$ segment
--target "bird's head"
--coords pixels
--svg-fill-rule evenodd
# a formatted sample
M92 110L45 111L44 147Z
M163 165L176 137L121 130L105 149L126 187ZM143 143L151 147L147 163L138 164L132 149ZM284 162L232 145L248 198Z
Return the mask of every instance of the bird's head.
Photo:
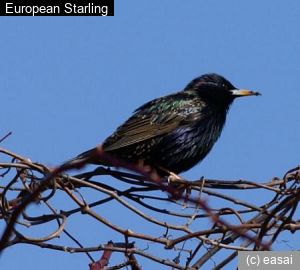
M255 96L261 95L259 93L247 90L239 89L234 86L226 79L224 77L214 73L206 74L196 78L189 83L183 91L191 91L196 92L199 97L206 99L219 105L224 105L224 107L228 107L232 103L235 98L240 97L256 95Z

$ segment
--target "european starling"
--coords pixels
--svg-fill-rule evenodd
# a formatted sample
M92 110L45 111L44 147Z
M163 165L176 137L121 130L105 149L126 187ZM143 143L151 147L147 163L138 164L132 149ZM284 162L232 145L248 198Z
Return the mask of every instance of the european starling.
M222 76L213 73L203 75L192 80L182 91L153 100L143 105L134 111L133 115L99 146L101 150L112 155L119 159L133 163L137 163L141 162L160 172L162 168L177 174L188 170L204 159L220 136L225 123L227 113L231 104L235 98L240 97L260 94L256 92L238 89ZM81 159L91 157L95 152L95 148L81 154L70 161L77 161ZM109 164L104 164L98 157L90 162L94 164L111 165Z

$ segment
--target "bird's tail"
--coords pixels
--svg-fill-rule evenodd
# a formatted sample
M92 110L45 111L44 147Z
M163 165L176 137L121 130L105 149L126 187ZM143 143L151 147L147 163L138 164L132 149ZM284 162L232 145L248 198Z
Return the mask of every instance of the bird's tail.
M84 152L73 158L66 161L62 164L64 166L76 168L81 167L87 164L105 165L105 163L100 161L102 160L100 159L99 158L99 154L101 150L102 152L102 148L101 146L97 146L97 147Z

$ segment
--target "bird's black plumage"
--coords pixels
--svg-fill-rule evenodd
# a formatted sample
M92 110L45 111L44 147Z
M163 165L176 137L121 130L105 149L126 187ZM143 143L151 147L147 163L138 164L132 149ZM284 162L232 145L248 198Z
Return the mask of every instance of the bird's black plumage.
M226 115L231 104L236 97L252 95L258 95L258 93L235 88L230 82L220 75L214 74L205 74L191 81L182 91L163 97L155 99L139 107L130 118L126 121L110 136L105 140L101 146L102 150L120 159L135 163L140 162L150 166L154 169L163 168L178 174L191 168L201 161L210 151L220 135L226 120ZM93 153L93 149L80 155L72 160L76 160L87 157ZM101 160L96 159L91 162L98 164L104 164Z

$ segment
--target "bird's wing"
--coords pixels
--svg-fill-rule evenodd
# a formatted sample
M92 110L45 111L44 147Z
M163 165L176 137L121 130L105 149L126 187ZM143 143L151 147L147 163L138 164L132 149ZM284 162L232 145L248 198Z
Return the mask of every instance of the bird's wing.
M191 107L191 100L184 101L180 101L181 103L174 106L174 96L172 99L160 101L158 102L164 102L162 107L154 106L156 101L146 104L136 111L137 112L115 131L103 144L103 151L110 151L131 145L165 134L169 133L178 128L190 124L201 115L201 107Z

